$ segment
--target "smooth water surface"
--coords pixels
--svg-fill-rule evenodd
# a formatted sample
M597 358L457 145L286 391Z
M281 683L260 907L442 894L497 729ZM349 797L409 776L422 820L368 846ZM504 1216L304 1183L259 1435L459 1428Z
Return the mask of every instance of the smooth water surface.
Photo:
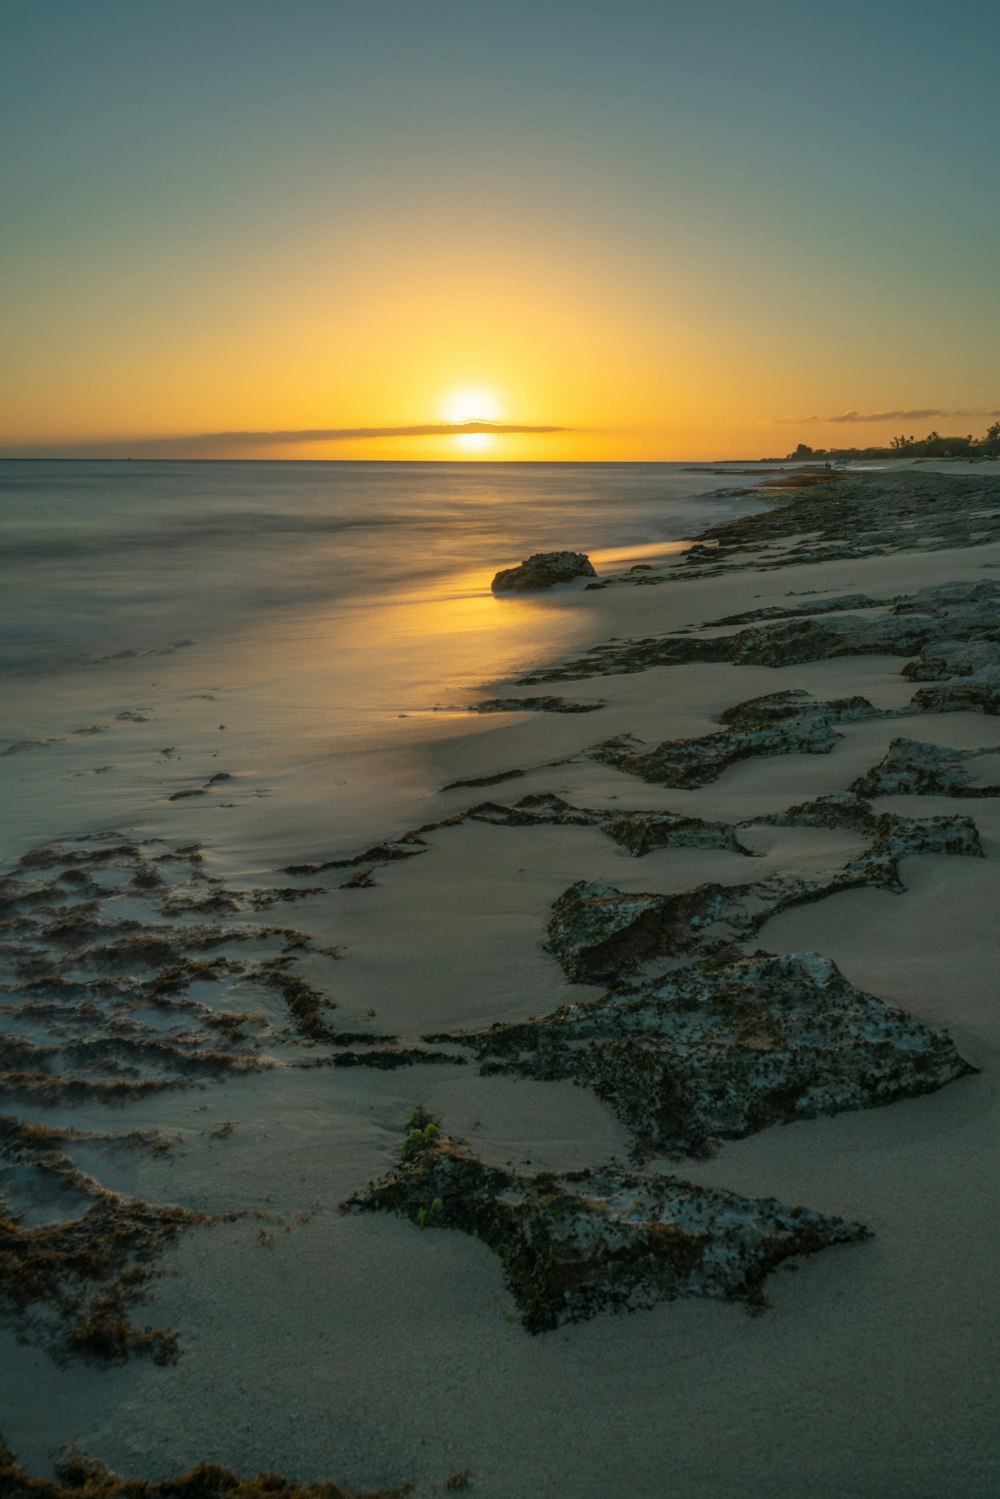
M597 566L667 552L712 522L762 502L714 495L728 480L676 464L592 465L156 462L0 462L0 680L3 684L0 766L12 811L4 834L10 852L42 839L115 826L173 827L180 814L192 837L228 838L243 850L293 830L297 838L346 841L402 819L431 788L415 754L421 742L498 728L465 712L481 687L578 649L603 633L599 609L584 607L579 584L537 595L492 596L492 574L540 549L588 551ZM170 801L221 769L235 776L225 795Z

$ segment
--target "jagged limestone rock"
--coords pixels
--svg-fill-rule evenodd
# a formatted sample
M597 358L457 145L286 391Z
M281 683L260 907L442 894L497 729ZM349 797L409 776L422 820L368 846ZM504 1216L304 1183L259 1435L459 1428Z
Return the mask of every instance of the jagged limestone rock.
M548 927L548 945L571 982L592 983L615 982L653 958L678 956L692 950L698 927L706 924L715 906L725 909L724 888L710 884L674 897L650 893L630 894L594 882L580 881L568 888L554 903Z
M471 706L470 711L482 714L529 711L571 714L587 713L599 710L604 706L603 702L580 702L557 696L545 696L494 698Z
M498 1254L527 1332L539 1333L610 1310L634 1309L681 1297L702 1296L765 1306L761 1285L770 1271L788 1256L811 1253L833 1244L856 1242L870 1236L864 1226L769 1200L751 1199L662 1176L626 1172L616 1168L561 1174L522 1175L483 1164L471 1151L443 1135L430 1120L410 1132L398 1168L342 1205L343 1211L391 1211L424 1228L453 1228L481 1239Z
M868 802L854 792L838 792L829 794L770 815L748 820L744 825L762 824L778 826L795 826L853 830L869 833L874 831L877 818Z
M585 752L589 757L652 783L675 787L695 788L712 782L729 766L745 759L793 753L825 754L831 752L840 737L833 725L888 716L860 695L820 702L801 690L788 690L748 700L724 711L719 717L726 727L711 734L690 739L668 740L650 750L629 734L603 741Z
M927 712L974 711L994 715L1000 714L1000 642L997 638L997 629L987 624L979 638L948 638L928 644L917 659L909 662L902 668L902 675L914 681L929 682L937 685L922 688L915 694L912 705L915 710Z
M641 856L657 848L668 847L720 848L752 857L752 851L740 843L732 825L669 812L634 811L576 808L554 794L541 793L527 796L511 806L487 802L471 808L465 815L467 819L511 826L529 826L542 824L596 826L634 856Z
M1000 669L980 671L957 682L942 683L920 689L913 697L913 705L917 710L931 713L972 711L994 716L1000 715Z
M539 590L570 581L579 576L598 577L586 553L563 551L533 554L518 566L500 571L494 576L491 586L493 592Z
M707 622L710 627L731 627L812 615L866 609L883 605L885 601L862 594L851 594L816 600L794 606L764 606L757 609L723 617Z
M638 992L609 994L590 1003L568 1005L544 1018L430 1039L460 1042L473 1050L484 1072L504 1072L544 1080L569 1079L590 1088L616 1112L644 1148L700 1153L709 1140L747 1135L769 1125L880 1105L931 1091L971 1071L947 1036L851 985L829 959L811 953L775 957L760 953L725 964L683 969Z
M755 858L754 851L740 843L731 825L668 812L627 812L608 817L602 822L603 831L632 855L641 856L656 849L668 847L718 848Z
M667 741L649 750L631 736L622 736L604 741L586 751L588 757L651 783L673 787L694 788L709 784L731 765L745 759L794 753L829 754L840 737L827 714L818 709L760 727L727 729L697 738Z
M934 621L920 617L883 615L872 618L845 615L836 617L805 617L742 632L735 638L729 659L736 663L777 667L850 655L911 655L920 650L935 634Z
M832 722L857 722L887 716L883 710L876 709L868 699L860 695L828 700L815 700L808 691L791 689L767 694L744 701L722 711L718 716L720 722L731 728L763 728L778 722L787 722L818 713Z
M575 882L554 902L548 926L548 945L570 982L607 984L619 988L637 972L662 972L682 962L734 954L735 945L755 934L767 920L784 910L852 889L868 887L902 890L897 860L913 853L932 852L956 855L983 855L978 833L972 821L963 817L910 818L884 814L872 820L873 841L860 855L824 876L810 878L772 874L758 881L729 885L708 883L670 894L623 892L610 886L584 881Z
M845 866L845 874L856 872L863 875L867 883L893 889L904 889L899 873L898 862L901 858L921 853L932 853L971 857L984 857L978 830L970 818L956 815L921 818L910 818L886 812L875 819L873 843L857 858Z
M683 963L735 955L737 944L754 935L768 919L789 907L875 882L867 870L850 871L841 869L825 880L808 880L772 875L763 880L737 885L704 884L672 894L630 893L583 880L569 887L553 904L547 944L571 982L601 984L622 988L638 973L650 979Z
M989 642L996 635L1000 582L942 584L896 600L886 612L847 614L834 608L809 612L796 611L727 635L694 637L679 634L610 641L569 662L533 672L519 679L524 684L639 672L654 666L703 661L779 667L848 655L892 655L915 656L943 642Z
M575 807L553 793L534 793L512 804L484 801L450 817L429 822L394 839L372 847L357 856L285 867L286 874L310 875L334 869L385 864L428 852L427 833L460 825L467 820L506 826L572 825L598 827L632 855L639 856L661 847L691 847L720 848L752 857L753 851L741 844L732 825L669 812L631 811ZM510 777L498 776L467 784L490 784Z
M966 763L982 755L1000 753L995 747L974 751L961 751L948 747L902 738L895 738L882 761L852 783L850 790L864 797L904 794L983 797L1000 795L1000 786L976 786L965 767Z
M916 681L942 681L952 678L964 678L1000 668L1000 644L995 640L946 640L926 646L919 658L906 664L901 671L903 676Z

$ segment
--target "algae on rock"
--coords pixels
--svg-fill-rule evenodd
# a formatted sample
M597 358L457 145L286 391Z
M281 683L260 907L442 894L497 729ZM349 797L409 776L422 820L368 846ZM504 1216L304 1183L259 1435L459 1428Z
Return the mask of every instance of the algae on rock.
M626 892L596 882L578 881L554 901L548 928L548 945L570 982L601 983L619 987L637 972L673 968L678 962L727 954L780 911L852 889L868 887L902 890L898 861L905 856L925 852L964 856L983 856L977 828L967 817L908 818L892 814L872 815L867 827L873 841L856 856L824 876L810 878L773 873L757 881L728 885L711 882L673 893Z
M628 734L599 743L586 752L588 757L649 782L672 787L697 788L716 780L728 766L747 759L797 753L830 754L841 736L834 727L835 723L860 721L886 716L862 696L826 702L809 702L807 693L781 692L739 704L720 715L726 727L701 737L665 741L650 750Z
M762 1284L772 1269L790 1256L813 1253L832 1244L857 1242L870 1235L864 1226L771 1200L749 1199L724 1190L705 1188L667 1176L632 1173L614 1167L561 1174L524 1175L483 1164L469 1149L438 1132L413 1130L396 1169L341 1205L343 1211L391 1211L422 1227L457 1229L480 1238L498 1254L527 1332L539 1333L610 1310L634 1309L681 1297L713 1297L764 1307Z
M815 954L772 956L760 953L724 964L685 968L638 992L612 992L593 1002L567 1005L547 1017L434 1039L463 1043L475 1053L484 1073L510 1073L542 1080L569 1079L592 1089L628 1125L641 1148L699 1153L708 1141L745 1135L774 1124L882 1105L935 1090L971 1071L946 1035L850 984L830 960Z
M1000 754L1000 747L994 746L983 749L966 751L905 738L895 738L882 761L852 783L850 791L865 797L906 794L937 795L966 798L994 797L1000 795L1000 785L976 785L965 767L966 763L982 756Z

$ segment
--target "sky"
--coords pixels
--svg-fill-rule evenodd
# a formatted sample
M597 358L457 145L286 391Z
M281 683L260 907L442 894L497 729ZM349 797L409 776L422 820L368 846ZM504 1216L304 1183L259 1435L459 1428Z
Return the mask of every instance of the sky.
M901 432L983 432L1000 408L1000 194L998 182L1000 7L980 3L772 0L536 0L489 4L462 0L0 0L0 453L268 458L624 460L774 456L796 446L869 445Z

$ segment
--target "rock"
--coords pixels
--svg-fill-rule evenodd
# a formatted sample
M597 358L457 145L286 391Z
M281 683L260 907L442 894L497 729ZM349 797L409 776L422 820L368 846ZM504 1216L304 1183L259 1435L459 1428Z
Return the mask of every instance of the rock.
M747 856L753 856L752 851L740 843L732 825L669 812L628 811L576 808L554 794L542 793L527 796L511 806L489 802L471 808L465 815L468 819L509 826L560 825L596 826L637 858L659 847L688 847L721 848Z
M571 982L592 983L616 983L651 957L676 955L690 950L692 928L719 887L702 886L679 897L648 893L630 894L594 882L580 881L568 888L554 903L548 927L548 945Z
M956 815L921 818L911 818L885 812L875 820L874 841L864 853L846 866L846 871L863 873L869 882L894 889L904 889L898 870L898 859L920 853L933 853L962 856L984 856L978 830L970 818Z
M391 1070L417 1064L433 1064L462 1065L467 1062L464 1057L436 1050L428 1050L400 1045L372 1047L364 1051L347 1050L338 1052L329 1059L329 1065L338 1068L363 1066L381 1070Z
M511 779L520 778L525 775L525 771L521 769L512 769L480 777L459 779L449 783L442 787L442 791L465 788L476 788L498 784Z
M913 697L913 705L918 711L931 713L973 711L995 716L1000 715L1000 669L982 671L967 677L957 683L942 683L920 689Z
M732 825L669 812L628 812L608 816L603 822L603 831L633 856L640 857L659 848L674 847L720 848L749 857L757 856L740 842Z
M854 594L821 599L792 607L768 606L716 619L709 622L712 627L729 627L773 620L794 618L810 615L866 609L879 606L884 601L862 594Z
M871 614L873 606L887 602L868 598L864 613L844 613L847 604L857 605L868 596L854 596L828 601L827 607L791 611L754 610L750 616L728 616L728 622L759 615L774 622L753 625L726 636L683 637L679 634L608 642L567 663L533 672L519 679L522 684L640 672L652 667L700 661L778 667L850 655L919 655L946 642L953 652L959 643L991 641L996 634L1000 595L1000 582L946 584L894 599L888 612Z
M927 645L919 657L903 666L902 675L916 681L932 682L937 685L920 689L914 696L912 708L921 712L975 711L993 715L1000 715L1000 642L991 638L968 640L944 640Z
M635 994L613 993L591 1003L568 1005L541 1019L430 1039L463 1043L474 1051L484 1072L506 1072L541 1080L569 1079L593 1089L635 1134L642 1148L702 1153L708 1140L742 1136L777 1123L881 1105L934 1090L971 1071L947 1036L851 985L830 960L814 954L771 956L760 953L725 964L686 968Z
M918 659L908 662L902 669L903 676L915 681L941 681L951 678L967 678L987 671L1000 669L1000 643L994 640L944 640L926 646Z
M699 738L667 741L648 751L628 735L605 741L586 751L588 757L649 782L672 787L697 788L713 781L730 765L747 758L795 753L828 754L841 736L832 727L830 716L817 709L788 720L759 728L725 730Z
M730 765L748 758L792 753L829 754L840 737L833 724L894 716L876 708L862 695L817 703L805 692L795 690L770 694L729 708L722 715L726 728L698 738L667 741L650 749L632 735L622 735L600 742L584 752L590 758L651 783L674 787L695 788L712 782Z
M896 737L891 743L882 761L852 783L850 790L864 797L906 794L964 797L983 797L1000 795L1000 786L976 786L964 764L982 755L1000 753L1000 749L992 747L976 751L962 751L943 746Z
M503 712L534 711L575 714L596 711L604 706L603 701L587 702L579 702L557 696L536 696L519 698L495 698L471 706L470 711L482 714Z
M870 882L861 873L838 871L825 880L804 880L772 875L763 880L730 886L709 882L683 891L664 894L623 892L612 887L582 880L573 884L553 903L548 929L548 946L570 982L604 984L620 990L640 972L649 980L685 962L734 955L738 943L753 935L765 921L787 907Z
M696 959L734 958L738 944L755 935L765 923L781 911L848 890L867 887L902 890L897 860L922 851L958 855L982 855L976 826L965 817L909 818L886 814L872 820L873 842L860 855L824 876L809 878L771 874L760 880L739 884L706 883L686 890L662 894L626 892L588 881L577 881L554 902L548 926L548 945L570 982L604 984L620 990L641 970L651 977Z
M534 554L516 567L502 570L494 576L491 586L493 592L538 590L569 581L580 576L596 578L597 574L585 553L563 551Z
M718 715L719 721L732 728L758 728L768 723L785 721L802 713L806 707L815 706L815 701L810 693L802 689L789 689L759 696L734 705L724 710Z
M868 803L854 792L841 792L830 794L771 815L750 820L746 825L757 823L779 826L798 826L837 829L845 828L870 833L874 831L878 819Z
M426 1115L427 1123L410 1131L397 1169L342 1205L342 1211L391 1211L424 1228L451 1228L478 1237L498 1254L527 1331L537 1333L589 1318L605 1309L632 1309L683 1296L703 1296L766 1305L760 1287L769 1272L787 1256L814 1252L828 1245L861 1241L870 1235L864 1226L767 1200L756 1200L662 1176L626 1172L616 1168L561 1174L522 1175L483 1164L470 1150L441 1134Z

